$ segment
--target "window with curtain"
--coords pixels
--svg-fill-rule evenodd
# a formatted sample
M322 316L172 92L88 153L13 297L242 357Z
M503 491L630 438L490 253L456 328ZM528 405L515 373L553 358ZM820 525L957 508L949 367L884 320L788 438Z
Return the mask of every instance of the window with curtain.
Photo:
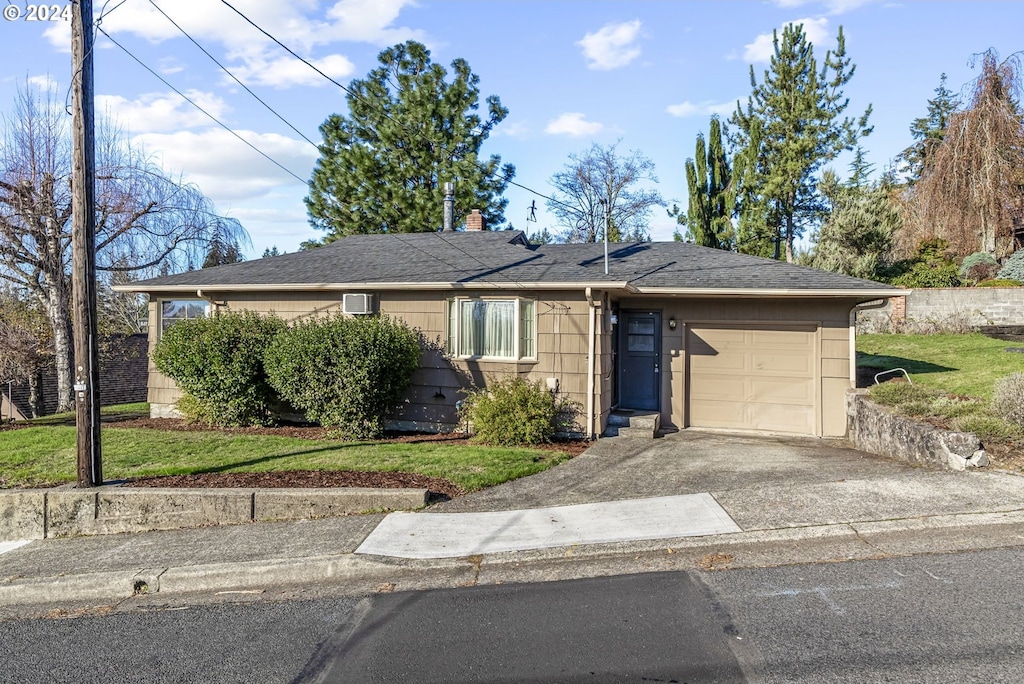
M534 301L521 299L480 299L458 298L449 302L449 353L454 356L510 359L533 358L535 351Z
M204 317L208 315L210 304L205 300L161 300L160 305L161 314L160 327L161 334L179 321Z

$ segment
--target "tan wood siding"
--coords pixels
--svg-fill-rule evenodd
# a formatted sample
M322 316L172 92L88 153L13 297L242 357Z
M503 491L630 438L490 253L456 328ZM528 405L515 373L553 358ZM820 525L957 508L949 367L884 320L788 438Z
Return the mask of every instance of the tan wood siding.
M557 379L561 394L586 406L589 319L586 300L582 292L532 292L495 290L472 293L482 297L526 297L536 300L536 358L514 362L449 358L444 352L447 323L447 302L452 293L436 292L373 292L378 312L399 319L421 332L430 345L423 355L420 368L415 372L407 398L394 414L396 420L455 426L458 421L456 405L472 387L485 387L491 378L515 374L543 384L550 378ZM289 321L312 316L333 315L341 310L342 292L308 293L275 293L271 299L264 293L215 292L211 297L225 309L273 313ZM182 395L173 381L159 373L150 362L149 401L169 407ZM157 330L157 300L164 298L155 293L150 304L150 330ZM610 349L605 352L605 362L610 366ZM184 298L179 292L166 298ZM151 350L157 336L151 337Z

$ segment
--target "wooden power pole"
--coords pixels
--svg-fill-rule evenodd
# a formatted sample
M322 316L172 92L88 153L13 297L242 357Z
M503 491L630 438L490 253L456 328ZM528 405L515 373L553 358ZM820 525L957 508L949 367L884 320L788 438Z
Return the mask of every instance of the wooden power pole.
M100 433L98 348L96 339L97 321L95 242L95 174L93 60L93 19L92 0L74 0L72 4L72 88L73 125L72 236L73 263L72 270L74 345L74 389L76 400L77 451L78 487L91 487L103 484Z

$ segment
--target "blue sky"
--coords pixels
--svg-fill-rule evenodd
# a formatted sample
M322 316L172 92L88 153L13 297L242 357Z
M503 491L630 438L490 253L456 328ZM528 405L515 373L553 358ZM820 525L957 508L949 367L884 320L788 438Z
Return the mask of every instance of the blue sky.
M760 75L768 64L771 31L791 22L803 22L822 59L842 25L857 72L846 90L852 115L872 104L874 132L863 143L879 171L910 142L909 123L923 114L943 71L957 92L978 74L970 68L971 55L994 47L1003 58L1023 48L1024 2L877 2L870 0L681 1L397 0L235 0L231 3L262 27L343 84L375 68L382 48L412 38L426 43L438 64L464 57L481 80L481 96L498 95L511 114L495 130L483 150L517 166L517 182L548 196L551 176L595 142L641 152L655 162L659 189L665 199L686 202L684 163L713 111L727 116L749 93L749 65ZM294 252L301 241L322 235L309 227L304 206L305 186L258 155L192 107L103 36L98 37L94 64L98 111L111 113L125 133L172 173L198 185L222 213L239 219L252 236L251 259L271 245ZM253 99L145 0L94 2L102 27L143 62L297 177L308 179L317 157L317 150ZM304 135L319 142L318 126L331 112L345 112L345 93L274 45L218 0L154 0L169 16ZM65 21L28 21L29 4L7 0L21 11L8 10L0 27L0 112L10 112L16 88L27 81L53 89L62 100L70 80L70 29ZM557 228L539 196L509 187L506 219L519 229ZM671 239L675 221L656 209L651 226L654 240ZM532 200L539 206L537 224L525 223ZM835 169L845 176L845 161L838 160Z

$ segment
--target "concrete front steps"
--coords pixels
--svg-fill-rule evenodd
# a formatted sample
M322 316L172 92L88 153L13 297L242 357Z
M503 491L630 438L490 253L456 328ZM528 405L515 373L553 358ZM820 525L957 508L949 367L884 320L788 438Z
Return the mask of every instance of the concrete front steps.
M633 438L652 439L656 436L660 425L660 413L655 411L636 411L620 409L613 411L609 416L604 436L616 436Z

